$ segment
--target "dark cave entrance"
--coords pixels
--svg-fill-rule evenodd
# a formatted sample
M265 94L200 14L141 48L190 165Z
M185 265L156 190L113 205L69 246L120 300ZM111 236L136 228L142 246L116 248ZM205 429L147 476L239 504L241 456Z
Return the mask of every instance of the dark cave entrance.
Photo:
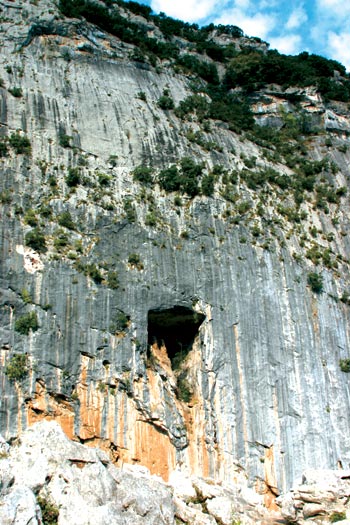
M148 346L157 342L159 346L164 342L173 370L178 369L180 365L191 349L195 338L197 336L199 329L205 318L203 314L196 312L189 308L181 306L175 306L171 308L160 310L150 310L148 314Z

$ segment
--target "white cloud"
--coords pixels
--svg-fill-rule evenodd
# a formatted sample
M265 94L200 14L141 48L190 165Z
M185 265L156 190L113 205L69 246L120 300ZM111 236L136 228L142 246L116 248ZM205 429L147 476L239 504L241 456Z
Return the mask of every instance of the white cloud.
M258 7L259 10L268 9L277 8L280 4L280 0L260 0Z
M250 0L235 0L235 7L239 9L244 10L248 9L250 6Z
M295 29L300 27L303 23L307 21L308 17L305 11L302 7L297 7L299 8L294 9L289 17L285 27L289 30Z
M232 24L241 28L244 32L246 34L250 36L256 36L266 40L267 36L276 25L276 19L274 15L258 13L250 16L239 9L235 8L233 9L224 11L218 19L214 20L214 24Z
M214 12L220 2L217 0L176 0L176 2L173 0L152 0L151 5L153 11L157 13L160 12L165 12L168 16L189 22L193 22L205 19L207 17Z
M350 3L346 0L317 0L317 4L318 8L321 12L326 9L328 15L335 17L340 17L343 22L344 18L343 17L350 13Z
M299 53L302 49L302 40L300 35L296 34L291 34L287 36L271 38L270 41L270 49L277 49L281 53L289 55L291 54L295 54Z
M328 40L329 54L336 60L340 62L350 71L350 34L347 32L337 34L337 33L330 31L328 34Z

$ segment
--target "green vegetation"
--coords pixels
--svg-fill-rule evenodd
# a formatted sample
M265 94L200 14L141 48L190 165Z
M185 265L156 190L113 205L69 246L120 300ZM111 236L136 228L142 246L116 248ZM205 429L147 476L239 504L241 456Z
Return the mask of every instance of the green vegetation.
M35 228L29 232L25 235L25 244L30 247L34 250L40 253L45 253L47 249L46 246L46 240L44 235L40 229L39 228Z
M132 202L132 199L130 198L126 198L123 203L127 221L130 223L131 223L135 222L137 217L136 214L135 208Z
M72 217L70 212L69 211L65 211L58 215L58 223L59 225L68 229L73 230L75 229L75 224Z
M99 181L100 186L106 187L109 186L110 182L112 181L112 177L110 175L103 173L99 172L98 174L97 172L98 183Z
M12 196L10 191L8 190L4 190L0 192L0 203L3 204L10 204L12 201Z
M132 173L133 177L133 179L141 184L145 185L149 185L152 184L153 180L153 169L149 167L142 165L140 165L134 169Z
M136 97L143 101L146 102L147 100L145 92L141 91L139 92L138 92L136 96L138 96Z
M345 373L350 373L350 359L348 358L344 359L340 359L339 362L340 370Z
M233 88L239 85L249 92L262 88L271 83L276 83L286 88L292 86L299 86L303 87L316 85L321 94L327 99L350 101L350 83L347 77L345 68L338 62L313 54L303 52L296 56L284 55L275 50L270 50L266 54L252 49L247 49L232 59L226 73L224 82L228 88ZM342 82L337 82L332 74L337 70L344 78Z
M128 257L128 264L133 267L135 267L139 270L141 270L144 268L143 264L139 255L135 253L131 253Z
M69 245L69 238L67 234L64 230L60 229L56 229L54 233L54 239L53 243L54 247L57 251L61 253L67 251L65 250Z
M157 225L157 218L155 213L151 211L146 215L145 222L146 225L149 226L153 227Z
M28 373L27 362L27 358L25 354L15 354L9 361L5 367L5 375L11 380L15 381L19 381L25 378Z
M296 56L284 55L275 50L264 52L252 47L243 46L239 53L234 45L222 46L212 41L211 33L214 29L219 34L226 34L236 39L244 36L242 30L236 26L211 24L201 28L196 24L191 24L172 19L163 13L153 14L150 7L133 1L118 0L114 2L104 0L105 6L92 0L59 0L59 8L64 15L70 17L84 17L90 22L115 35L123 41L136 46L133 55L134 59L156 65L158 60L170 60L174 67L202 80L211 86L217 87L227 95L232 88L241 87L248 94L272 83L280 84L284 88L291 86L299 86L303 87L315 85L325 98L350 102L350 83L345 67L338 62L317 55L304 52ZM147 25L135 23L121 13L119 7L144 17L155 24L163 34L163 41L147 36ZM184 38L192 44L192 50L198 54L180 53L174 37ZM220 83L216 65L211 60L221 63L225 68L224 81ZM165 109L171 109L169 100L164 100ZM340 76L335 80L334 71L338 71ZM229 109L229 105L224 102L218 106L225 106ZM217 98L218 103L221 98L221 92Z
M119 282L118 273L115 271L109 270L107 276L107 286L112 289L118 289L119 287Z
M190 157L184 157L180 162L180 169L175 165L173 165L168 168L161 171L158 176L158 182L161 188L168 192L178 191L193 197L200 193L199 184L203 169L203 165L196 164Z
M31 147L30 140L24 135L22 135L18 132L14 133L12 133L9 138L9 143L13 149L14 149L17 154L22 154L29 155L31 152Z
M182 372L177 378L177 386L176 393L179 400L188 403L191 401L192 394L193 394L190 386L184 372Z
M101 284L103 280L103 276L100 270L96 264L94 263L86 263L86 264L79 260L74 263L74 265L75 269L79 272L89 277L97 284Z
M338 522L339 521L346 520L346 513L345 511L341 512L335 511L330 515L329 520L332 523Z
M307 279L308 284L313 292L320 294L323 290L323 279L322 275L314 272L312 272L308 274Z
M18 318L15 322L14 330L23 335L27 335L32 331L34 332L38 330L39 326L38 320L36 312L32 311Z
M31 304L32 302L32 298L29 291L25 288L23 288L21 292L21 297L24 303L27 304Z
M175 105L173 99L170 97L169 90L164 90L163 93L163 95L159 98L157 103L160 108L164 110L169 110L174 109Z
M66 177L66 182L67 186L72 188L77 186L80 184L81 180L80 172L79 168L75 167L76 168L70 167L68 170L68 174Z
M34 210L32 209L28 209L25 214L23 218L24 222L30 226L34 227L38 226L38 219Z
M37 498L37 502L41 510L43 525L57 525L59 516L59 510L57 506L45 497L38 495Z
M112 322L109 328L110 333L119 333L126 332L124 331L128 328L130 321L130 316L126 315L124 311L120 310L119 310L115 318Z
M4 139L0 141L0 157L4 157L8 156L8 147L6 139Z
M71 143L72 137L64 133L59 133L59 145L64 148L69 148L71 147Z
M14 88L9 88L8 91L16 98L21 98L23 96L22 89L19 87L12 87Z

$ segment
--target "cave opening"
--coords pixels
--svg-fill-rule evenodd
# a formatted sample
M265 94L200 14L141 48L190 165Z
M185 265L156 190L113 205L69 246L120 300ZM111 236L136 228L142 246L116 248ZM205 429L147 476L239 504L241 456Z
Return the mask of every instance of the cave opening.
M149 347L156 342L160 347L164 342L173 370L177 370L191 349L195 338L197 336L199 329L205 318L203 314L194 311L188 307L180 306L175 306L168 309L150 310L148 313L148 343Z

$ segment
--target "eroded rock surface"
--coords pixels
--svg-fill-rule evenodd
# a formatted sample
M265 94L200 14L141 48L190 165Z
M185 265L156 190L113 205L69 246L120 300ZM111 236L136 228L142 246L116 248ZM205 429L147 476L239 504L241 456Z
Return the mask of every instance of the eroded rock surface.
M259 523L267 514L261 503L252 509L240 495L240 487L230 488L215 484L213 480L191 480L184 474L178 473L188 487L187 495L179 491L176 483L168 485L153 476L144 468L128 465L123 468L116 468L101 449L90 448L68 440L57 422L42 421L27 429L9 449L8 454L0 459L0 486L1 493L0 520L3 525L38 525L48 518L48 509L55 514L55 521L60 525L78 525L122 523L126 525L144 524L155 524L173 525L178 518L184 523L203 525L214 525L219 522L231 524L234 515L245 524ZM207 494L198 493L195 488L197 483L207 487ZM220 515L219 521L215 519Z
M306 468L335 468L350 465L350 412L347 375L338 364L349 359L349 205L347 191L349 176L349 113L346 103L324 102L313 87L287 92L278 85L259 95L252 106L257 122L280 130L291 124L301 107L315 131L304 136L300 155L309 161L323 162L317 181L318 189L296 207L292 194L269 184L255 190L244 182L244 174L271 168L285 180L301 174L277 154L274 145L267 147L229 129L225 123L210 118L206 130L196 118L183 122L173 111L160 109L158 102L166 89L176 105L192 93L192 79L184 72L175 72L164 59L157 67L133 60L134 48L85 21L62 19L53 1L1 3L0 130L4 141L17 133L30 139L30 151L19 153L7 141L8 153L1 158L1 224L0 251L1 321L0 332L1 432L8 440L39 420L57 420L68 436L105 449L117 463L143 465L166 480L180 467L192 475L230 482L248 478L270 508L279 492L287 490ZM142 185L131 173L139 165L152 166L156 174L187 156L204 165L204 174L218 171L212 196L166 193L157 183ZM174 336L179 349L176 363L160 340L149 345L148 312L171 311L175 307L190 310L202 320L189 348L180 348L181 339ZM321 276L323 293L315 293L307 279L310 272ZM80 475L87 471L105 472L99 463L87 463ZM21 369L10 367L17 355L24 356ZM115 485L103 474L111 499ZM34 517L37 510L28 495L28 512ZM98 511L102 523L112 502ZM324 195L327 180L333 189L326 203ZM65 481L57 475L53 480L61 489ZM206 140L195 142L197 130ZM47 467L43 454L43 473Z

